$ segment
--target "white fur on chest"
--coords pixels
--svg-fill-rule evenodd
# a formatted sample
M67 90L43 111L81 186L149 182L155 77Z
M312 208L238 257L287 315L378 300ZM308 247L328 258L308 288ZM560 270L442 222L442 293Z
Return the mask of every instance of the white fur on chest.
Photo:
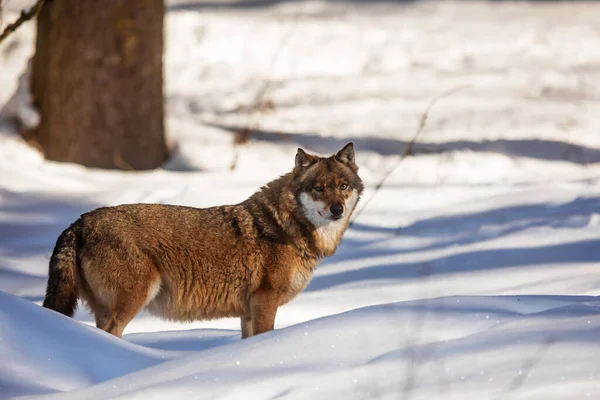
M335 250L347 225L347 217L339 220L331 222L325 225L318 227L315 231L315 235L318 243L326 252L330 252Z
M298 269L293 272L290 283L290 294L294 295L302 291L308 284L312 278L312 271L304 269Z

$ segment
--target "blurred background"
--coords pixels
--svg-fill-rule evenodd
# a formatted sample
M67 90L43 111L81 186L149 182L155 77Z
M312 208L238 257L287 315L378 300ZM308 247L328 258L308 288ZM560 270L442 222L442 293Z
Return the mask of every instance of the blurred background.
M469 180L493 182L520 179L524 169L538 175L571 173L574 168L600 161L596 130L600 49L598 6L594 2L358 1L158 1L107 4L100 7L77 1L45 6L39 22L44 32L35 39L36 25L30 22L1 43L0 82L4 142L12 129L24 135L31 147L41 150L50 160L69 161L92 167L132 170L159 168L177 171L219 171L271 167L282 160L271 153L284 153L289 160L291 149L300 145L314 152L330 153L351 139L363 156L364 173L379 173L389 156L396 157L414 135L427 104L436 96L455 91L432 108L414 154L438 160L424 169L416 159L409 162L402 180L434 182L464 180L454 163L443 162L457 155L481 168L481 153L491 167L481 174L469 174ZM3 26L10 24L20 10L33 5L33 1L3 0Z
M253 0L227 1L179 0L0 0L0 53L0 358L12 361L0 364L0 397L65 391L65 398L88 398L76 388L99 397L124 395L229 398L259 393L260 398L451 398L555 398L598 397L599 317L600 199L600 3L592 1L531 1ZM297 149L328 156L352 140L366 189L336 254L320 264L306 290L278 311L274 333L239 343L239 319L177 323L161 321L143 312L129 324L122 342L38 308L45 293L49 258L58 235L82 213L101 206L145 202L203 207L241 202L268 181L291 170ZM74 317L84 324L95 325L83 306ZM163 369L143 370L164 361Z

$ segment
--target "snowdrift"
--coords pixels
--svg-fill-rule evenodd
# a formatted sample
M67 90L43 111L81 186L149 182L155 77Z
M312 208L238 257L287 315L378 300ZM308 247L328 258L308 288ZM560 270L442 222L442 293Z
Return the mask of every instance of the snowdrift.
M44 309L30 302L4 292L0 292L0 357L3 361L0 365L0 396L4 398L25 394L47 393L71 390L104 381L160 363L167 356L154 350L145 348L117 339L94 328L78 322L55 312Z
M578 393L582 396L599 395L598 339L600 335L600 300L593 297L549 296L451 297L366 307L296 325L242 341L238 339L238 332L198 330L131 335L122 340L6 293L0 293L0 356L5 361L0 367L2 399L36 394L45 399L83 399L240 398L264 399L283 396L294 399L317 398L397 398L401 395L412 398L527 398L533 393L539 398L564 399ZM144 342L147 347L130 342Z

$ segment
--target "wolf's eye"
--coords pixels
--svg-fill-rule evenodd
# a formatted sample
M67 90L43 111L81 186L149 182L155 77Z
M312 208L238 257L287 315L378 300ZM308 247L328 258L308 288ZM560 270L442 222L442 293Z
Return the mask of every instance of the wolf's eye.
M323 192L324 188L323 186L316 186L315 185L314 190L318 192Z
M340 189L342 190L346 190L348 188L348 184L344 183L340 185Z

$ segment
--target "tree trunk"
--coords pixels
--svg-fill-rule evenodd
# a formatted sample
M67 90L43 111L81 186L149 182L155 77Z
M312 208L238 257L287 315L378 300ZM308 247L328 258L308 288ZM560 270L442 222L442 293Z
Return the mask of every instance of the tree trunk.
M160 166L167 156L164 133L163 86L163 27L164 5L162 0L47 0L38 17L35 55L33 59L32 90L34 101L41 115L40 126L31 134L48 159L78 163L89 167L129 169L151 169Z

